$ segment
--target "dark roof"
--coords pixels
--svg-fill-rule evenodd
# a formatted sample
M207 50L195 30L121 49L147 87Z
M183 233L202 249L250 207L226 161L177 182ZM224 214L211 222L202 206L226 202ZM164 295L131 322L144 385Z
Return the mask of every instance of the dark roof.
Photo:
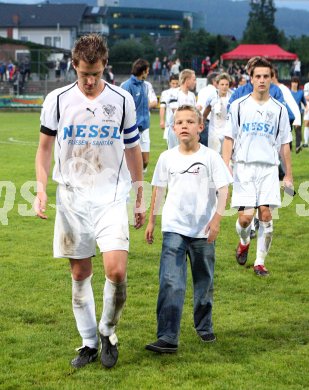
M39 4L32 5L26 4L8 4L0 3L0 28L15 27L51 27L55 27L58 23L62 27L72 27L78 25L81 21L84 13L87 7L87 4Z

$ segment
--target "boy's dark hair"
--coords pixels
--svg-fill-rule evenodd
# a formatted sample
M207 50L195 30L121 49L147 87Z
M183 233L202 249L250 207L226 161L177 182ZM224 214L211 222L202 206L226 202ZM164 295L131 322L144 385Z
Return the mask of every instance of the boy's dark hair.
M170 82L174 80L179 81L179 75L177 74L172 74L169 79Z
M140 58L139 57L132 65L131 74L137 77L141 76L150 66L149 62L147 60Z
M76 41L72 50L72 62L74 66L78 66L81 59L82 60L89 64L93 64L100 60L104 66L107 64L108 58L108 50L105 38L104 38L99 34L88 34L83 36L82 36Z
M254 72L255 68L260 67L265 67L270 69L271 71L271 77L273 77L274 73L273 67L270 61L269 61L264 57L256 57L256 58L250 65L250 77L253 77Z
M291 78L291 82L294 82L298 84L298 88L300 84L300 80L298 76L292 76Z

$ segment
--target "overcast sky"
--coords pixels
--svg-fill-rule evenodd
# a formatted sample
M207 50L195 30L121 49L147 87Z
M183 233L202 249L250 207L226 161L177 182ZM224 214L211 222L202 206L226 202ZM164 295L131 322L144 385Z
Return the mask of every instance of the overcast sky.
M275 3L277 7L285 7L295 9L303 9L309 11L309 0L275 0ZM0 0L0 2L7 3L31 4L40 2L40 0ZM244 1L242 0L231 0L234 1ZM59 0L59 3L61 3L61 0ZM85 3L87 3L87 0L85 0Z

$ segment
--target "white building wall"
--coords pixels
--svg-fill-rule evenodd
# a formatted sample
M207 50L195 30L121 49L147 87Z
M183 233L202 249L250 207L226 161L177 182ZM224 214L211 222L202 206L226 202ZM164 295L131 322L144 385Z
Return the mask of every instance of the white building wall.
M60 37L60 48L65 49L71 50L73 44L76 37L76 33L70 29L49 29L13 28L13 39L21 40L25 38L29 41L44 45L45 43L45 37L51 37L52 43L55 37ZM7 37L7 29L0 29L0 37Z

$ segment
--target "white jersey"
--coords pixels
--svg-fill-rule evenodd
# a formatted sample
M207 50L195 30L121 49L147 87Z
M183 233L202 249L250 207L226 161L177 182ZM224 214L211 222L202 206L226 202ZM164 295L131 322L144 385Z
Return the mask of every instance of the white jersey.
M232 94L232 91L228 91L226 97L220 97L217 90L216 93L208 98L206 101L206 107L211 106L211 112L209 120L209 134L214 133L219 137L224 138L224 135L227 118L227 108L228 102Z
M99 96L92 100L87 98L78 87L76 82L68 86L57 89L48 94L43 104L41 115L41 132L51 136L56 136L55 148L54 148L55 164L53 172L53 179L60 184L70 187L84 188L89 187L96 189L101 199L102 203L106 203L125 198L131 187L131 180L124 155L124 148L130 148L138 145L139 137L136 121L135 106L132 96L121 88L105 83L105 88Z
M152 103L153 102L159 103L158 102L157 96L152 85L149 81L145 80L144 82L146 86L147 89L148 101Z
M195 153L191 155L185 155L179 152L179 147L177 146L162 153L159 158L153 176L152 185L160 187L168 187L168 192L163 209L162 218L162 231L179 233L189 237L205 238L205 230L206 226L212 218L216 211L217 200L216 191L220 188L232 182L232 178L220 155L207 147L200 145L200 149Z
M215 96L216 96L216 91L217 91L215 86L211 84L210 84L205 87L201 88L201 89L198 94L197 102L197 106L200 107L202 107L201 110L202 113L205 109L207 105L207 101Z
M235 162L252 163L262 163L272 165L279 165L279 152L282 144L286 144L292 141L287 108L275 99L271 97L265 103L259 104L250 94L236 100L231 104L224 136L234 139L234 148L233 159Z
M160 107L165 107L166 111L165 114L165 130L163 138L167 139L169 130L173 130L174 120L174 113L176 109L182 105L187 105L196 106L196 98L193 92L189 91L186 95L179 87L177 88L171 88L162 92L160 99Z

